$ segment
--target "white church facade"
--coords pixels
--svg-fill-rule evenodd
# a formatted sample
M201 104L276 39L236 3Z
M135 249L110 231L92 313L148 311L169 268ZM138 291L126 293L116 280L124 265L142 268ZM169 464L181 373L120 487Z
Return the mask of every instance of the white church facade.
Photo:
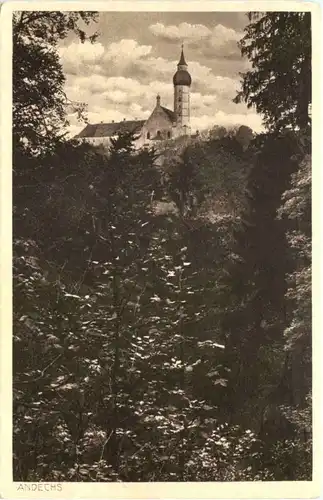
M158 141L163 141L191 135L190 116L190 89L192 81L184 55L183 46L182 47L181 56L175 73L173 77L174 95L174 110L171 110L161 105L161 97L157 95L155 107L148 119L106 123L92 124L87 124L85 128L76 136L77 140L88 142L94 145L109 145L110 141L120 133L125 132L131 132L135 134L136 138L136 147L148 146L154 144Z

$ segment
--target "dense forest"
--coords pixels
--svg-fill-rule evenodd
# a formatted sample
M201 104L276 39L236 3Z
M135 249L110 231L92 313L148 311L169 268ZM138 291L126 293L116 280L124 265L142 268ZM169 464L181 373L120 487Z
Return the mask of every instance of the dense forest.
M13 103L13 262L14 296L13 339L14 346L13 455L14 481L211 481L310 480L312 475L311 396L311 128L309 112L311 100L311 14L289 12L251 13L240 46L242 55L251 61L250 70L241 75L241 89L235 102L244 101L264 116L265 133L250 135L244 126L232 131L218 127L189 141L172 141L157 150L134 149L134 136L125 133L114 140L108 152L66 138L64 130L71 107L83 118L83 104L70 102L64 94L64 76L57 50L59 42L73 32L84 42L89 37L79 26L93 26L91 41L95 41L95 12L22 12L14 16Z

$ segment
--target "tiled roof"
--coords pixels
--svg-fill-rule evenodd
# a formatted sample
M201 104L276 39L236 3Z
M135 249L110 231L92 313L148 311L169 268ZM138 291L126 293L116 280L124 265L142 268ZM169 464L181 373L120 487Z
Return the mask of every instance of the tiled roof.
M163 110L167 115L172 122L176 121L175 120L175 113L167 108L166 108L162 106L161 105L161 109L163 109Z
M76 136L77 138L96 137L110 137L118 134L119 133L131 132L134 133L140 130L144 124L146 120L137 120L127 121L125 120L121 122L102 123L96 124L87 124L85 128Z

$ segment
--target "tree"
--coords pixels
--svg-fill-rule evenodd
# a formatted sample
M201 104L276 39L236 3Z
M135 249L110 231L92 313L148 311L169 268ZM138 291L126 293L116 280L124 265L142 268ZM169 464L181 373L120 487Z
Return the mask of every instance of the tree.
M287 233L287 240L293 260L293 266L292 271L287 277L288 288L286 294L286 300L289 307L289 323L285 328L286 351L289 356L289 366L292 390L293 394L292 403L289 407L284 407L287 417L296 426L296 448L302 457L302 462L307 462L311 467L311 446L312 442L311 423L312 414L311 409L312 363L312 273L311 236L312 232L311 217L311 165L309 156L306 156L293 176L290 188L282 196L282 204L278 213L279 218L287 219L289 223L289 229ZM307 474L312 473L307 468Z
M298 173L299 166L308 161L309 144L302 136L289 132L284 134L266 134L257 138L254 146L256 154L248 178L248 205L242 216L241 226L236 232L231 254L226 267L227 274L222 282L223 286L222 306L223 316L222 331L225 335L223 342L226 346L227 360L223 362L231 369L228 378L228 389L224 395L225 406L232 409L229 419L241 424L250 422L264 443L259 461L258 473L267 471L270 477L295 479L297 459L301 455L307 461L310 445L306 443L306 452L302 455L302 447L297 444L294 415L290 416L299 402L300 391L304 400L310 387L310 374L311 368L310 349L304 357L302 348L288 348L293 334L301 336L306 345L310 347L310 332L308 325L310 314L310 283L300 277L298 292L291 285L297 278L294 272L295 262L303 262L304 271L308 281L308 261L303 260L303 252L308 260L309 241L291 231L294 224L293 219L306 228L306 234L310 235L308 220L310 216L310 198L308 169L301 168L302 174ZM303 315L307 327L303 335L302 323L295 321L292 311L292 301L301 291L307 298L304 304L306 313L300 309L299 316ZM272 454L276 456L281 466L273 467ZM282 454L285 439L288 443L289 453ZM286 201L286 207L281 208L281 196ZM293 445L298 445L298 455L293 452ZM306 244L302 251L297 241ZM296 312L301 306L294 302ZM277 220L277 210L283 215Z
M131 360L128 344L131 340L136 316L133 306L139 301L145 274L138 266L143 265L151 231L150 211L152 192L158 193L158 172L152 169L154 154L144 152L134 155L131 137L121 137L114 141L109 159L83 147L76 149L71 145L61 145L57 151L59 160L64 160L73 152L78 170L77 183L72 169L66 179L65 164L56 164L57 157L52 158L44 175L56 183L50 193L58 186L61 192L59 201L53 195L47 205L50 227L53 232L50 243L56 246L52 254L43 241L47 233L39 229L34 232L40 243L39 247L23 241L17 245L17 256L15 260L15 342L16 434L16 473L27 479L32 474L42 477L78 479L83 477L79 459L82 453L85 468L87 454L93 447L93 439L106 436L100 445L97 461L102 454L108 463L111 479L118 473L120 414L125 409L125 387L131 383L125 373ZM75 217L76 196L83 196L85 185L87 202L80 217ZM48 442L61 459L50 472L48 468ZM55 213L64 212L59 205L67 200L74 206L74 211L65 210L65 224L62 220L55 224ZM29 451L34 460L24 463L23 456L33 435L39 437ZM24 419L26 389L28 394L28 420ZM36 409L41 409L47 422L44 428ZM78 260L71 262L71 250L77 248ZM27 343L26 357L18 350ZM36 256L28 257L29 249L36 251ZM88 183L89 169L91 177L91 190ZM51 255L52 263L45 261ZM48 436L48 431L54 436L51 440ZM66 227L70 233L66 239ZM96 408L95 416L90 410ZM61 451L64 446L68 453ZM79 236L82 244L78 246ZM49 274L50 263L53 268Z
M286 336L288 349L295 349L298 344L304 360L310 354L311 342L311 223L311 165L309 156L306 156L292 177L291 187L283 193L282 200L283 204L279 209L278 215L280 219L284 219L289 221L290 225L287 235L289 245L294 263L294 272L289 275L289 286L287 298L293 305L290 325L285 332Z
M284 377L284 341L283 332L286 326L287 314L285 301L286 285L285 275L291 270L290 256L286 240L286 223L277 220L276 214L281 202L282 193L289 185L291 175L298 167L296 155L298 139L291 133L284 136L266 135L257 139L257 149L261 151L255 156L254 163L248 177L248 206L242 214L242 222L236 233L231 255L226 267L227 275L224 281L224 302L223 332L226 332L225 343L229 346L227 365L231 370L227 394L229 407L243 415L243 407L247 413L247 419L251 419L250 410L256 426L260 424L262 411L279 386L279 397L283 401L289 395L288 388L280 384ZM255 406L257 400L258 413Z
M243 206L245 199L246 178L250 162L250 154L245 148L245 144L240 143L235 133L225 135L223 131L214 130L206 140L200 140L186 146L176 158L174 154L171 158L165 159L164 166L168 194L177 207L181 215L188 213L192 216L204 217L209 218L220 213L237 215Z
M64 181L72 175L78 181L79 193L74 190L73 195L77 198L84 187L79 185L80 179L84 178L80 171L83 167L92 173L94 149L85 145L80 146L65 140L67 120L66 115L70 102L64 92L64 76L58 53L58 44L71 32L75 33L82 42L88 39L93 42L98 34L88 35L80 26L89 25L97 20L97 14L93 12L42 12L25 11L14 13L13 18L13 180L14 226L15 234L36 241L43 252L47 238L47 258L51 260L62 240L68 240L66 233L62 235L66 218L58 223L58 212L61 216L73 208L73 204L63 206L58 203L66 203L60 195ZM83 104L73 103L81 113ZM78 216L84 212L79 209ZM70 164L74 158L74 167ZM65 255L62 264L67 261ZM55 198L57 205L52 202ZM49 228L54 231L51 235Z
M69 32L74 32L82 42L88 39L93 42L98 34L89 35L79 26L81 20L86 25L96 21L98 15L93 12L30 12L24 11L14 14L13 19L13 136L15 149L21 148L27 152L38 155L42 152L54 149L57 141L64 136L65 128L68 123L66 119L67 106L73 104L68 99L64 91L65 78L60 62L57 48L58 42L66 37ZM83 108L74 103L80 113Z
M235 99L236 103L243 101L247 103L248 107L255 106L258 112L263 115L265 125L270 129L282 129L286 127L305 129L310 125L309 107L311 103L311 14L306 12L268 12L264 13L248 13L250 23L245 29L245 34L240 43L241 52L243 56L247 56L252 65L252 69L242 74L242 87Z

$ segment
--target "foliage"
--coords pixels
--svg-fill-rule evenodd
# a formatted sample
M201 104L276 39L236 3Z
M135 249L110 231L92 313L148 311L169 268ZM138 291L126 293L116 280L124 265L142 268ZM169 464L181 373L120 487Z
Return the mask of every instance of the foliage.
M74 32L83 42L88 38L84 30L80 28L80 22L87 25L96 20L97 14L90 12L60 12L22 11L13 15L13 40L14 44L13 59L13 136L15 148L24 148L30 153L38 155L42 152L54 149L57 141L61 139L67 124L66 115L67 106L75 105L68 100L64 90L65 77L62 70L57 49L58 42L67 36L70 31ZM75 102L76 108L80 114L83 108ZM95 33L88 39L93 42L97 38Z
M240 43L242 55L247 56L252 65L251 69L242 75L242 87L236 97L235 102L245 101L249 107L255 106L258 112L263 115L266 126L271 129L280 130L286 127L306 129L310 123L309 108L311 101L311 14L304 12L267 12L263 13L249 13L250 22L245 29L245 33Z
M289 421L294 425L296 437L290 445L293 446L293 453L296 454L294 477L301 478L311 477L312 457L312 412L311 408L312 400L311 396L312 376L312 295L311 236L312 232L311 223L311 158L307 155L300 164L298 170L293 174L290 188L282 196L282 204L278 212L278 218L286 218L289 223L289 230L287 234L287 240L294 263L292 272L287 276L288 288L286 294L286 299L290 309L289 322L285 330L285 348L290 358L292 377L294 383L292 405L283 407L283 411ZM303 464L301 468L298 464Z
M283 204L280 208L279 213L280 218L286 217L291 222L289 231L287 235L288 243L295 261L295 270L289 275L289 288L287 292L287 298L294 306L290 326L286 329L287 345L288 349L295 349L298 344L304 355L304 349L310 349L311 343L311 232L311 167L310 158L307 156L301 163L299 168L293 176L290 189L283 194Z
M285 219L277 219L277 211L281 204L281 198L298 168L301 137L289 133L284 135L267 134L263 137L258 137L253 147L259 151L255 158L248 177L248 205L242 216L242 224L236 233L231 255L226 266L227 273L224 277L222 298L223 312L221 327L227 349L227 365L231 370L228 379L228 389L225 395L225 405L232 410L230 417L234 421L246 424L251 421L268 447L266 453L271 457L269 450L284 439L292 439L294 431L293 426L279 409L281 405L291 405L303 384L300 369L303 364L300 357L291 356L287 349L285 331L288 327L289 315L289 304L286 299L288 291L287 277L293 270L294 262L286 236L289 225ZM260 461L263 471L269 466L267 461ZM307 361L309 369L311 365L310 354ZM277 477L270 464L272 474Z
M194 255L195 246L190 234L183 234L183 226L178 220L154 215L151 201L161 190L157 170L153 169L154 153L143 152L135 153L131 145L132 137L120 136L113 144L108 158L93 155L94 163L100 161L100 168L93 183L88 208L92 214L76 221L70 216L73 229L76 225L92 248L90 261L79 285L71 287L66 280L70 264L66 264L54 282L50 278L49 262L44 261L44 253L32 242L16 240L15 273L15 295L22 299L15 304L15 469L18 476L26 480L40 478L48 480L170 480L175 477L191 481L196 475L195 459L189 461L188 457L204 457L198 475L202 479L215 478L229 480L231 476L222 472L230 456L224 452L232 443L235 460L240 458L239 428L236 437L226 437L214 416L217 412L212 391L225 387L226 381L221 372L221 352L224 346L215 341L213 329L205 330L211 319L206 301L199 298L196 277L199 266ZM218 446L219 462L215 469L210 453ZM52 468L52 452L48 454L49 447L60 459ZM252 435L246 434L246 446L250 446L254 439ZM197 335L196 326L205 333ZM208 293L206 283L204 278L204 293ZM196 385L196 378L205 390Z
M239 141L236 134L227 134L211 131L207 139L194 141L178 152L164 162L164 167L166 174L166 183L168 187L168 193L182 215L188 211L193 218L198 213L200 217L204 211L205 217L210 217L210 214L229 213L237 215L244 204L247 174L249 169L250 153Z

